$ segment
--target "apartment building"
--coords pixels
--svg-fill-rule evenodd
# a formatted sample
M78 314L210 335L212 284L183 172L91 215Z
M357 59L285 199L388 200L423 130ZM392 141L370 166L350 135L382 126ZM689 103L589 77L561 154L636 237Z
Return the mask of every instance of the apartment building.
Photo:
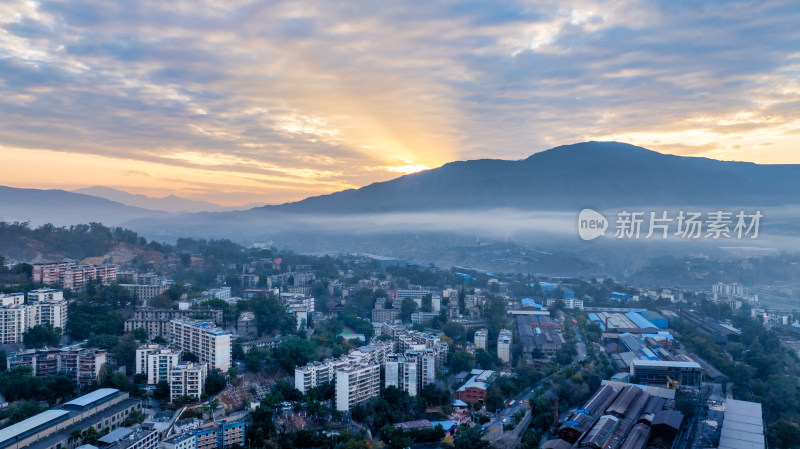
M76 345L72 347L62 348L59 352L59 371L71 373L74 377L79 387L84 388L95 382L99 382L104 373L107 360L107 354L105 350L94 348L82 348Z
M336 382L335 395L336 409L340 411L348 411L353 407L379 395L380 389L380 364L376 363L356 365L347 366L336 371Z
M75 290L82 289L86 286L86 282L93 279L97 279L106 285L115 282L117 277L117 265L79 265L74 260L60 263L34 264L32 272L33 282L53 285L57 284L63 287Z
M474 341L476 349L480 349L487 350L488 333L488 329L480 329L475 332L474 337Z
M194 432L195 440L195 444L194 449L224 449L233 445L244 446L245 440L245 423L241 422L235 423L222 423L215 423L210 426Z
M240 337L258 337L258 332L255 319L255 316L253 312L246 311L241 313L237 321L237 332Z
M506 329L501 329L498 336L497 356L505 363L511 362L511 356L512 332Z
M311 388L330 382L335 382L335 374L337 370L352 365L357 365L377 363L382 366L392 353L393 348L393 344L384 342L367 345L353 350L347 355L339 358L329 359L319 362L312 362L305 366L295 368L295 388L305 393Z
M313 362L305 366L296 368L295 371L295 387L304 394L310 389L329 382L335 382L335 374L336 370L347 366L351 363L345 359L327 359L320 362Z
M212 321L216 324L221 324L223 319L223 311L216 309L204 308L177 310L146 307L139 307L134 310L134 314L133 318L126 320L124 325L126 332L131 332L135 329L144 329L147 333L150 339L159 336L163 338L169 338L171 327L170 321L174 319L196 319Z
M190 352L196 355L199 362L208 364L211 368L226 371L231 367L231 334L209 322L186 319L175 319L170 321L170 341L176 349L186 352Z
M145 304L153 298L165 292L169 289L169 285L161 284L118 284L127 290L131 295L134 300L143 302Z
M173 401L184 396L187 396L199 399L203 393L206 380L208 373L208 365L204 363L181 362L170 368L169 374L170 398Z
M420 389L419 380L419 362L418 357L414 354L409 353L403 356L399 355L393 355L388 358L385 364L385 387L394 386L407 392L412 397L417 395Z
M147 377L147 384L154 385L162 381L169 381L169 375L172 368L177 365L180 360L180 353L168 348L158 345L147 345L139 347L136 351L135 374L145 374Z
M55 328L63 329L66 325L68 313L68 303L63 297L63 291L52 289L41 289L28 291L28 300L26 304L28 322L26 327L49 324Z
M185 433L177 435L168 438L162 441L159 445L160 449L195 449L196 445L196 436L192 433Z
M21 304L17 304L4 307L0 307L0 344L5 344L22 343L23 333L28 329L27 313L25 305Z

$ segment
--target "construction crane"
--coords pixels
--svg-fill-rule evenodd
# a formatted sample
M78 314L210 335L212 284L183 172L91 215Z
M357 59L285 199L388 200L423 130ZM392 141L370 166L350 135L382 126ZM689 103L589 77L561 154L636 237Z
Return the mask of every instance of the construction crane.
M667 382L666 388L669 389L679 390L679 382L676 380L671 379L669 376L666 376Z

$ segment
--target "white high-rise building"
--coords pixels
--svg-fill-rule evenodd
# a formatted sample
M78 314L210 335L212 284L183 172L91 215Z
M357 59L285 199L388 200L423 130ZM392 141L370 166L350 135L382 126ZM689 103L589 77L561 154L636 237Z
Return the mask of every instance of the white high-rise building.
M510 362L511 358L511 353L510 349L512 342L512 331L505 329L501 329L498 336L498 342L497 353L498 357L505 363Z
M418 385L419 381L418 366L418 361L416 356L410 354L405 356L394 355L389 357L385 363L385 387L393 386L406 391L409 395L413 397L417 395L419 390Z
M27 325L29 328L38 325L50 324L54 328L64 329L66 325L68 313L68 303L63 297L63 291L51 289L41 289L28 292L28 301L26 305L28 321Z
M187 396L199 399L203 393L207 375L208 365L204 363L181 362L172 368L169 375L170 395L171 402L183 396Z
M436 383L436 373L437 361L436 352L432 349L426 349L422 354L419 360L420 383L420 387L424 387L426 385Z
M353 407L379 395L380 389L380 364L375 363L360 365L353 365L345 367L336 371L336 380L335 395L336 409L340 411L348 411Z
M171 369L179 363L180 359L180 354L172 349L167 348L157 345L149 345L140 347L136 351L136 361L135 374L145 374L147 377L147 384L154 385L162 381L169 381Z
M216 326L212 323L187 319L176 319L170 321L170 340L173 346L182 352L190 352L197 356L199 362L209 364L211 368L226 371L231 367L231 334Z
M488 330L486 329L480 329L475 332L474 337L474 342L477 349L487 350Z
M21 343L23 339L23 334L27 329L27 315L25 305L13 305L5 307L0 307L0 344Z

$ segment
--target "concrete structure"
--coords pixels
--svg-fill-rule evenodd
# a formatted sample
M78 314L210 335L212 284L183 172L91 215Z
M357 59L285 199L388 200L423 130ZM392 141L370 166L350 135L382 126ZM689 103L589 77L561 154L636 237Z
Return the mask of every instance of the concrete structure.
M8 294L2 293L0 296L0 307L9 307L17 305L21 305L25 303L25 298L23 293L12 293Z
M43 325L48 324L55 328L64 329L66 325L68 313L68 303L63 297L63 291L52 289L41 289L28 291L28 300L26 304L27 322L28 328L38 325Z
M630 362L630 372L631 378L634 382L647 385L667 385L667 377L678 382L681 387L700 387L702 381L703 371L701 365L695 362L650 360L643 360L635 359Z
M198 400L203 394L208 372L208 365L204 363L181 362L170 369L168 381L170 386L170 400L174 401L184 396L192 397Z
M151 425L144 425L134 430L126 428L119 428L98 440L99 445L106 449L154 449L158 447L159 437L158 431Z
M68 402L57 408L49 410L0 430L0 449L67 449L79 446L79 440L75 441L73 434L86 432L90 427L100 432L107 429L112 431L120 427L127 417L134 411L141 411L141 401L129 398L129 394L115 389L104 388L97 390Z
M394 355L390 356L385 363L385 387L394 386L407 392L412 397L416 396L419 391L419 362L417 357L412 354L404 356Z
M156 284L158 285L142 284L118 284L127 290L135 301L140 301L145 304L153 298L165 292L169 287L168 285L164 285Z
M231 287L221 287L213 289L201 292L205 296L214 299L218 299L225 300L231 298Z
M476 349L480 349L487 350L488 333L488 329L480 329L475 332L474 337L474 341Z
M37 325L48 325L58 329L63 329L66 324L68 309L67 301L63 299L63 291L51 289L31 290L26 302L24 293L0 294L0 344L22 343L24 332Z
M7 344L22 343L23 334L27 329L27 315L25 306L21 304L19 305L12 305L5 307L0 307L0 344Z
M64 288L76 290L82 289L86 286L86 282L90 280L97 279L106 285L115 282L117 277L117 265L79 265L74 260L69 262L42 264L34 264L32 272L33 282L49 285L60 285Z
M335 381L335 373L337 369L346 367L350 361L339 359L327 359L320 362L313 362L305 366L296 368L295 371L295 388L305 394L311 388L327 383Z
M74 377L79 387L85 387L94 382L100 381L104 373L107 359L105 350L94 348L84 348L81 344L60 348L48 348L11 353L7 357L7 368L11 369L18 366L29 366L32 370L32 374L39 377L44 377L61 372L65 372Z
M242 350L245 354L249 352L252 348L267 348L270 352L273 350L284 341L290 337L284 336L277 336L273 337L264 338L256 340L246 341L239 343Z
M512 331L505 329L501 329L498 336L497 356L505 363L509 363L511 359Z
M169 381L169 375L172 368L177 365L180 359L180 354L172 349L157 345L148 345L139 347L136 351L135 374L145 374L147 377L147 384L154 385L162 381Z
M243 446L245 441L245 423L241 422L235 423L215 423L208 427L195 431L196 443L195 449L213 449L215 448L222 449L236 445Z
M256 324L255 320L255 316L253 312L242 312L239 317L237 321L237 332L240 337L257 337L258 333Z
M174 319L196 319L213 321L216 324L221 324L223 319L223 311L216 309L205 308L185 309L180 310L172 309L163 309L147 307L139 307L134 310L134 314L133 318L126 320L124 325L126 332L131 332L135 329L143 329L147 332L149 340L159 336L163 338L169 338L171 327L170 321Z
M231 334L215 326L211 323L186 319L176 319L170 321L170 342L176 348L185 352L190 352L197 356L199 362L208 363L211 368L227 371L231 366Z
M348 411L353 407L379 395L380 389L380 364L374 363L360 365L352 365L336 370L336 380L335 399L336 409L340 411Z

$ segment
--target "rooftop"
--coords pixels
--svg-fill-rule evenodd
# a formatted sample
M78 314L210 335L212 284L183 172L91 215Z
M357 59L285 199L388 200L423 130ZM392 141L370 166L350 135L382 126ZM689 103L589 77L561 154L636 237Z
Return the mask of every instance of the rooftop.
M57 420L69 414L67 410L48 410L22 421L0 430L0 447L3 447L12 442L18 437L27 432Z
M85 407L93 403L107 399L111 396L119 392L119 390L110 388L102 388L77 398L64 404L64 407L71 406L81 407Z

